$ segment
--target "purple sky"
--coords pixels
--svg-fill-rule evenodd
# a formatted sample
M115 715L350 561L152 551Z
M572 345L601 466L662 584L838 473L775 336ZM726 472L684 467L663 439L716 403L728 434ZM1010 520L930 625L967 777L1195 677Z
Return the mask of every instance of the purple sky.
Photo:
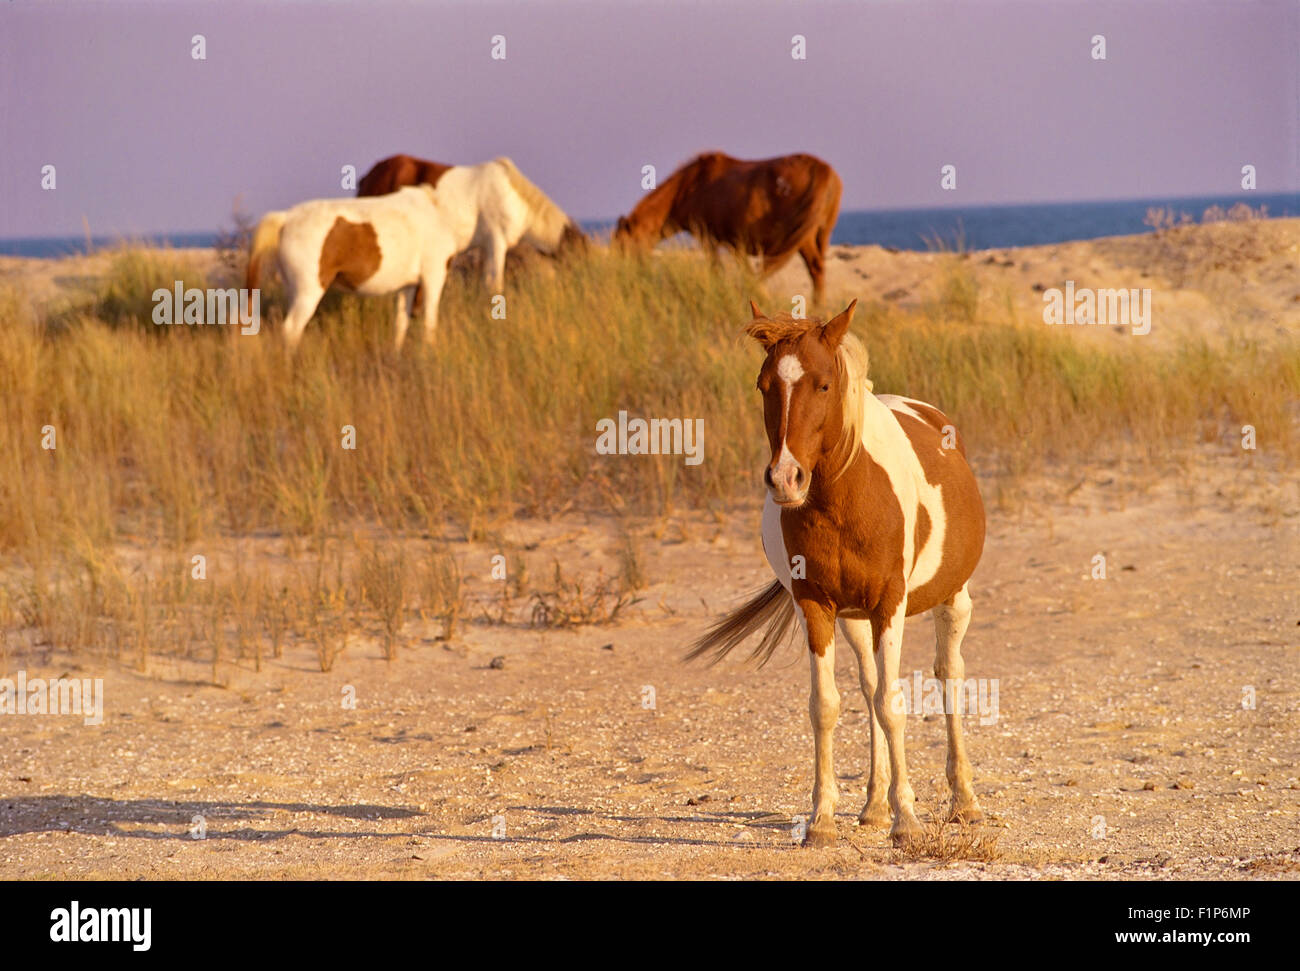
M84 220L95 235L215 229L227 223L236 195L254 213L317 197L342 195L339 167L350 162L362 173L378 158L400 151L448 162L476 162L505 153L575 218L613 218L640 198L640 166L654 163L662 176L698 151L715 147L746 158L809 150L835 165L844 181L843 209L1236 193L1243 163L1257 166L1259 193L1298 190L1297 64L1300 6L1295 0L1068 2L824 2L817 0L628 3L519 0L509 3L296 3L194 2L85 4L0 0L0 237L82 234ZM939 167L958 165L957 191L939 189ZM791 35L807 36L807 61L790 58ZM1108 60L1090 58L1090 37L1105 34ZM206 35L207 60L191 60L190 37ZM40 169L57 166L57 190L41 191ZM506 61L489 57L493 34L506 36Z

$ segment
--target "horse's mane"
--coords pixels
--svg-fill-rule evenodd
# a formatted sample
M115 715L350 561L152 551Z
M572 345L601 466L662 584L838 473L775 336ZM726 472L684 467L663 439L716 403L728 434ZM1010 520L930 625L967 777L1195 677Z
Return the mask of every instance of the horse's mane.
M533 214L533 222L530 233L551 247L558 245L571 221L565 212L520 172L509 157L499 157L493 161L505 170L510 184L525 202Z
M846 457L833 478L838 478L847 468L862 443L862 427L865 416L864 400L873 390L873 383L869 377L869 357L865 345L853 333L845 333L837 349L836 360L840 373L843 394L841 402L843 430L835 451L842 451ZM767 347L786 341L797 341L812 331L824 326L826 322L819 318L795 318L786 312L775 315L756 318L747 325L746 333Z

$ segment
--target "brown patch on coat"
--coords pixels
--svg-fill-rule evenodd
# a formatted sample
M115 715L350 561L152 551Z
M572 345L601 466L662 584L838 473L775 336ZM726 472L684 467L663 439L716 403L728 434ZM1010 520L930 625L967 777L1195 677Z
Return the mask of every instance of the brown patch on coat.
M916 517L914 543L914 550L912 567L914 568L918 558L930 536L932 525L929 514L922 503L918 501Z
M352 290L358 288L379 269L382 259L376 231L369 222L353 223L339 215L326 237L321 249L319 279L322 287L328 289L333 282Z
M906 593L904 565L904 515L887 473L868 453L859 450L843 475L831 485L825 469L816 471L804 506L781 512L782 533L788 551L804 554L808 577L792 581L793 598L802 605L814 601L823 605L832 619L840 612L871 617L876 631L884 630ZM860 503L863 496L871 496L871 515L864 517Z

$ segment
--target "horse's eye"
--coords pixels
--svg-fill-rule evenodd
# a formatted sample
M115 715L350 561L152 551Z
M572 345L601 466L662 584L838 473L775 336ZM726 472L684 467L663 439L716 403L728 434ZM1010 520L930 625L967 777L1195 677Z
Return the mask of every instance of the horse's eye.
M819 389L820 392L829 392L830 388L830 383L826 381Z

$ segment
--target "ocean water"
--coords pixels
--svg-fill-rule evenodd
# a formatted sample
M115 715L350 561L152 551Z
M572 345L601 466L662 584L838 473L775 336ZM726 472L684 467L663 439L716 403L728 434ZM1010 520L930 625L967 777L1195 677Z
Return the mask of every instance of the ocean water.
M1045 244L1109 236L1137 234L1152 231L1144 222L1149 208L1170 208L1177 214L1186 213L1199 223L1205 210L1216 205L1226 209L1239 202L1267 209L1268 217L1300 217L1300 193L1109 201L841 212L832 239L833 244L874 244L899 249L924 251L940 247L982 249ZM54 257L87 251L85 237L0 239L0 255ZM157 233L131 240L175 247L213 247L217 233ZM581 228L594 234L609 235L615 220L584 221ZM90 242L91 249L115 245L119 240L113 237L95 237Z
M1206 209L1217 205L1226 210L1239 201L1256 208L1266 207L1269 218L1300 216L1300 193L1248 196L1195 197L1169 200L1134 200L1076 203L989 206L942 209L906 209L841 213L831 240L836 244L874 244L908 250L929 250L940 244L951 248L982 249L1037 245L1110 236L1139 234L1153 231L1144 221L1150 208L1170 208L1176 215L1186 213L1199 223Z

